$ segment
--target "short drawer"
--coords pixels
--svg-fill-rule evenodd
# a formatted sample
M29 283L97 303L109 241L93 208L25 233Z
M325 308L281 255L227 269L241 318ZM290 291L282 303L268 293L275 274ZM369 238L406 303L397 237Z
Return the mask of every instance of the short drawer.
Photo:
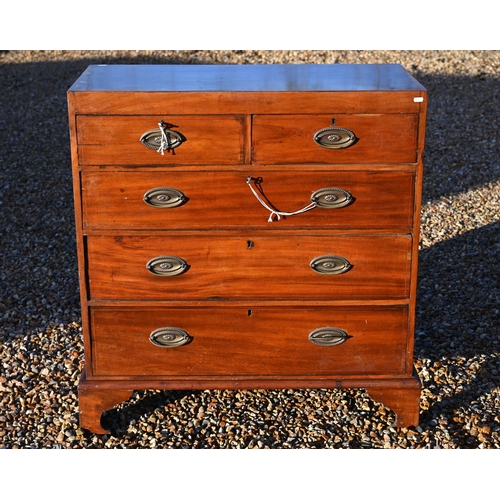
M417 159L417 138L418 114L337 114L335 115L258 115L253 117L252 138L252 163L257 164L346 164L361 163L365 164L384 163L414 163ZM329 147L320 146L314 139L321 130L331 128L348 129L353 135L352 141L346 132L341 131L321 132L322 141Z
M404 373L407 347L408 327L408 312L406 307L306 307L286 308L231 306L228 307L100 308L91 308L92 362L93 376L97 377L214 376L258 375L263 376L282 375L291 376L362 375L399 375Z
M407 298L409 291L412 237L408 236L317 236L293 233L259 233L234 231L230 235L213 232L143 236L87 236L87 243L90 298L97 300L113 299L134 300L194 300L271 299L378 299Z
M348 171L326 172L303 171L295 172L258 171L236 172L183 172L159 170L152 172L107 172L82 171L83 223L85 229L178 229L189 228L226 229L244 227L271 229L315 228L354 229L410 230L413 224L414 202L414 172ZM288 216L272 223L267 222L270 214L253 194L246 182L248 175L259 180L258 185L252 180L253 188L261 190L262 199L266 199L268 204L283 212L294 212L310 204L312 195L334 187L340 199L325 206L318 205L312 210L292 216ZM345 198L341 193L347 191Z
M244 162L244 118L240 116L114 116L89 116L83 115L77 117L78 162L82 165L153 165L240 164ZM161 139L159 124L163 120L169 128L165 132L172 131L168 142L172 145L179 144L176 148L161 153L144 145L140 140L146 132L152 131L147 142L160 147ZM180 134L177 141L175 134Z

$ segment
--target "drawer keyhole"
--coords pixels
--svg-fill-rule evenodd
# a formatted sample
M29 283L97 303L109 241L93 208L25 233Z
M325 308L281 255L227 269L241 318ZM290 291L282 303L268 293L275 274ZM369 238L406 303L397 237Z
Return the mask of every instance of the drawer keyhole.
M248 249L252 249L254 246L254 242L251 240L247 240L247 247Z

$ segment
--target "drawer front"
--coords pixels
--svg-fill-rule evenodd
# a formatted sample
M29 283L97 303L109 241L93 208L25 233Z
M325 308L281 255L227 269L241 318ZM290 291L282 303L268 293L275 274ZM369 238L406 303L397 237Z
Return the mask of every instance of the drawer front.
M216 116L77 116L77 127L78 156L80 165L152 165L241 164L244 160L244 118L240 116ZM174 133L180 133L183 139L179 146L162 154L145 146L140 140L143 134L151 130L160 138L158 125L162 120L168 123ZM176 143L174 137L170 144Z
M397 307L317 307L283 308L260 307L249 309L245 307L178 308L96 308L91 310L93 374L98 377L135 376L210 376L265 375L309 376L378 374L382 375L401 374L405 368L408 328L408 314L405 306ZM308 339L312 332L326 327L338 329L346 333L348 339L337 345L316 345ZM151 332L157 332L160 337L174 327L187 333L187 344L174 347L159 347L150 341ZM329 336L339 342L339 337Z
M258 115L253 118L252 141L252 159L254 164L302 164L307 163L346 164L361 163L365 164L382 163L415 163L417 158L417 136L418 114L338 114L336 115ZM313 138L321 130L332 126L332 119L336 120L333 126L351 131L355 137L354 143L345 148L337 149L326 148L317 144ZM331 136L343 136L333 130Z
M90 295L92 299L163 300L303 299L380 299L403 298L408 297L412 240L410 236L315 236L293 233L253 234L249 232L234 232L229 235L221 235L214 232L195 235L127 236L88 236L87 242ZM344 271L342 274L323 274Z
M151 172L106 172L86 171L82 172L84 227L90 229L159 229L210 228L217 229L247 227L270 229L316 228L408 230L412 227L414 207L414 172L345 171L337 172L317 172L303 171L298 173L249 171L245 172L175 172L162 170ZM318 206L312 210L293 216L289 216L272 224L268 223L270 213L255 197L246 182L247 176L262 179L258 186L262 191L262 197L282 212L294 212L310 204L313 193L325 188L339 188L347 191L353 200L345 206L341 205L337 208L322 208ZM180 198L176 191L183 193Z

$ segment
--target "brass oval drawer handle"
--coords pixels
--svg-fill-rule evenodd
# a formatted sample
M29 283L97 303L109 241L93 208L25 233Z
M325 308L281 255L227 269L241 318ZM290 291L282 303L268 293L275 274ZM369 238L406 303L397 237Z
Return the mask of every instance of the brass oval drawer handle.
M155 346L162 347L166 348L177 347L188 344L193 338L185 331L179 328L171 327L165 327L154 330L150 335L149 339Z
M355 136L354 132L348 129L339 127L327 127L316 132L313 138L316 143L323 148L332 149L342 149L350 147L357 141L357 137Z
M313 344L324 347L333 346L339 345L345 342L349 337L346 331L339 328L327 327L323 327L315 330L309 334L309 339Z
M186 200L184 193L174 188L166 187L158 187L149 190L145 193L143 199L146 204L156 208L173 208L182 205Z
M181 133L170 129L171 126L162 120L158 124L158 128L146 131L141 135L140 140L141 143L148 148L155 150L163 155L165 151L169 152L181 145L186 139Z
M354 199L352 195L349 191L340 188L332 187L320 189L314 192L311 197L311 201L319 207L328 209L337 208L341 208L346 206L350 204Z
M174 276L179 275L185 272L189 267L187 263L182 259L178 257L172 256L159 256L150 260L146 265L147 270L153 274L159 276Z
M310 266L312 270L318 273L323 274L332 275L336 275L345 273L350 270L352 266L349 261L345 258L340 256L330 255L326 255L315 258L311 261Z

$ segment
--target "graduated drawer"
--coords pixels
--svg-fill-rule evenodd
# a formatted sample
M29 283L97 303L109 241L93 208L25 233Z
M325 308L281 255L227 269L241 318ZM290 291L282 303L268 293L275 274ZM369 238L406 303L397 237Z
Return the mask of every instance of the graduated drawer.
M219 116L215 115L205 116L88 116L82 115L77 117L78 162L82 165L148 165L152 164L165 165L216 164L239 164L243 162L244 139L244 121L242 116ZM171 130L182 135L185 140L169 152L162 154L145 146L140 140L143 134L151 130L156 131L162 119L172 126Z
M252 164L302 164L306 163L347 164L360 163L364 164L383 163L414 163L417 159L418 114L345 114L323 115L258 115L253 117L252 136ZM344 132L336 131L321 133L323 139L329 146L344 144L349 146L339 149L326 148L315 142L314 137L321 130L332 127L332 119L336 120L333 126L348 130L354 134L355 142L349 145ZM333 137L332 142L328 141L328 137ZM334 138L338 138L338 144Z
M302 171L298 172L257 171L237 172L172 172L163 170L151 172L120 172L82 171L83 213L84 229L159 229L256 227L267 229L304 227L315 228L408 230L412 227L414 208L414 172L347 171L327 172ZM310 204L313 193L324 188L339 188L347 191L353 200L346 206L339 204L339 208L322 208L318 206L310 211L283 219L271 224L267 222L270 214L255 197L246 182L247 176L261 177L263 181L259 185L266 198L280 211L293 212Z
M87 236L89 286L91 299L158 300L305 299L380 299L403 298L409 296L409 284L412 238L405 235L375 236L320 236L292 233L258 233L234 231L230 234L211 232L147 236ZM325 272L342 272L342 274L322 274Z
M408 312L406 307L263 307L231 307L97 308L91 309L92 361L93 377L106 377L200 376L277 375L295 376L358 375L396 375L404 373L407 347L408 327ZM326 345L318 345L309 340L312 332L315 342L323 341Z

